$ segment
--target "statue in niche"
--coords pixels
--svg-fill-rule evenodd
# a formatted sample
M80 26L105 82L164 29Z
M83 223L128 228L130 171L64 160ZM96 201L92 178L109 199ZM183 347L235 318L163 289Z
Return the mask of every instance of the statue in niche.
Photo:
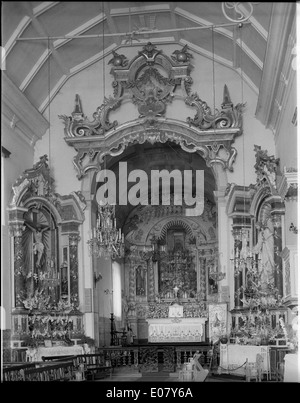
M37 255L36 267L39 268L40 266L41 259L43 255L45 247L43 241L43 232L44 232L49 229L49 226L48 226L44 228L43 229L41 225L37 225L36 228L35 228L27 222L23 223L29 228L30 228L33 233L34 237L33 250L34 254Z
M146 271L142 266L138 266L137 270L136 271L136 295L143 296L147 295L146 294Z
M261 258L261 270L260 277L261 285L262 289L267 289L269 283L273 281L274 269L274 233L273 226L270 219L265 223L258 222L255 227L259 230L257 244L254 246L253 251L255 254L259 254Z

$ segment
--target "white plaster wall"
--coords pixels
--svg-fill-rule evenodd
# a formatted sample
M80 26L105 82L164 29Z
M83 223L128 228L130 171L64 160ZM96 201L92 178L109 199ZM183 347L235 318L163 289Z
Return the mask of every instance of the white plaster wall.
M287 97L281 112L281 118L280 123L278 129L278 134L275 139L276 147L276 156L280 158L280 167L282 171L284 166L288 168L297 168L298 164L298 156L299 146L297 136L297 126L292 123L292 119L297 105L297 93L296 74L292 74L291 79L289 83L290 91L287 92L289 96Z

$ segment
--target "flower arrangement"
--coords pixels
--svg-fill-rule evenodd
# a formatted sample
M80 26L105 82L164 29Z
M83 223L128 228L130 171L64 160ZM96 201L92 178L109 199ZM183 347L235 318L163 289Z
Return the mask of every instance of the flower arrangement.
M44 296L44 289L41 290L37 290L27 298L22 300L22 302L25 308L31 311L33 310L44 311L62 311L68 313L72 311L77 309L74 303L70 303L61 299L57 302L50 302L50 296Z
M45 297L43 294L43 290L39 291L40 290L36 290L32 296L32 294L27 298L22 301L25 308L31 310L35 309L42 310L46 310L50 300L50 296Z
M240 324L234 329L232 329L231 334L242 339L244 343L255 344L265 343L269 340L273 340L279 337L284 339L285 335L281 326L272 327L271 315L276 310L284 308L282 298L272 282L269 281L266 288L262 288L257 271L249 269L247 276L246 286L241 286L236 292L236 296L244 295L241 300L245 309L244 313L242 316L242 324Z

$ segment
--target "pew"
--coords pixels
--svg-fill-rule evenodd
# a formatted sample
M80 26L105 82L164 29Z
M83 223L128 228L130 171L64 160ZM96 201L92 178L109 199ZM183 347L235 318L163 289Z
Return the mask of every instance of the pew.
M107 376L112 377L113 369L112 365L108 361L104 361L104 354L84 354L76 356L77 363L75 364L77 368L80 368L80 365L83 365L84 369L85 379L88 380L94 380L97 378L103 378Z
M29 362L31 363L10 363L4 364L3 369L3 381L25 381L25 376L24 371L30 368L35 368L37 363L33 362Z
M24 375L25 381L69 381L75 379L75 369L72 360L66 361L53 364L47 364L41 367L31 368L26 368L24 371Z

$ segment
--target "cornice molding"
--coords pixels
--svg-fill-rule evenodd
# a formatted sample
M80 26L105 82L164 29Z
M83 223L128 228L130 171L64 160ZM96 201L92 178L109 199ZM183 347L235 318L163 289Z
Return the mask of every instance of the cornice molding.
M298 173L296 169L284 167L283 174L282 176L278 177L277 182L277 184L278 192L282 199L293 199L293 198L297 199L298 179Z
M49 126L49 122L45 118L30 102L27 98L10 79L5 72L2 72L2 114L6 121L10 121L10 128L16 132L21 138L21 132L24 140L24 136L29 144L35 145L36 141L42 138Z
M271 122L273 110L275 106L275 97L278 87L283 65L286 57L288 39L291 31L296 13L294 3L285 3L273 3L272 15L270 25L267 48L265 57L263 73L260 88L257 106L255 115L268 129ZM279 62L274 63L274 59Z

